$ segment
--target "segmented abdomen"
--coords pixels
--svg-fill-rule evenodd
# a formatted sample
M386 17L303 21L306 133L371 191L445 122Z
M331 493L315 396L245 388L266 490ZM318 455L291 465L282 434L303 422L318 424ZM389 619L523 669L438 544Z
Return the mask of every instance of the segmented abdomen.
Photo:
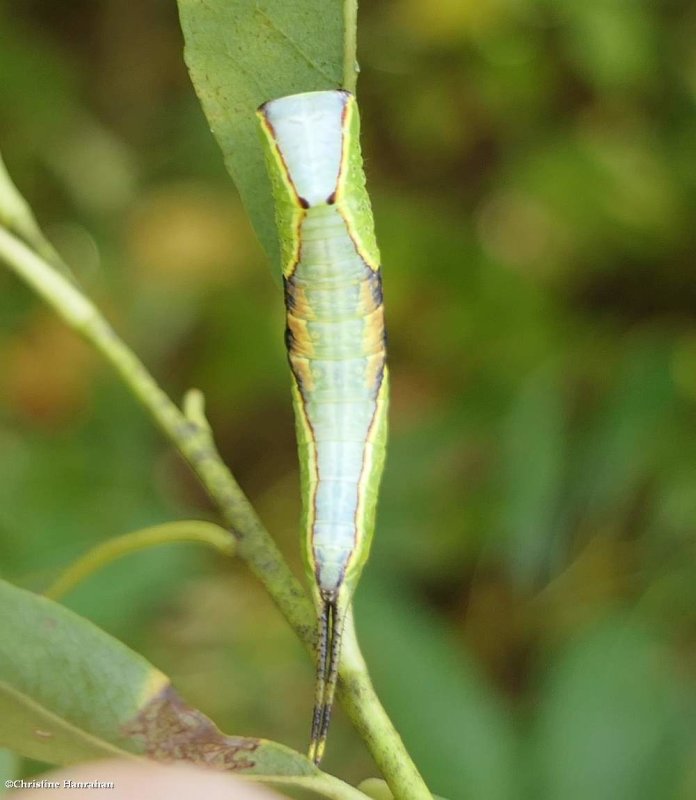
M377 496L373 470L382 470L384 437L375 435L375 427L382 415L380 397L386 389L385 333L380 274L362 260L339 209L332 204L309 208L302 223L300 258L291 275L285 279L287 318L286 339L289 359L296 384L295 402L298 419L298 445L305 450L307 467L304 491L307 546L321 593L326 599L337 591L351 565L351 559L370 524Z

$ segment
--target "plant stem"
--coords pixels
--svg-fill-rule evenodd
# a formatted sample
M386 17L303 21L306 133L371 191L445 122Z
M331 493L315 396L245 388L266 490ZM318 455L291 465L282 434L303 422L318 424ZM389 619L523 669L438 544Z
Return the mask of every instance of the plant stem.
M192 520L179 521L152 526L112 538L91 549L66 569L43 594L56 601L61 598L86 578L112 562L128 554L164 544L179 543L200 543L207 544L228 556L232 556L236 549L236 541L229 531L211 522Z
M377 700L374 688L369 677L369 673L357 640L352 609L347 616L343 637L343 651L341 665L341 676L342 682L341 703L373 755L395 798L412 800L423 798L431 800L432 796L412 760L403 758L403 753L407 752L399 735L383 707Z
M196 418L187 417L160 388L139 359L116 334L109 324L90 300L13 235L0 228L0 254L12 269L55 309L64 320L103 355L189 464L218 508L226 524L232 528L238 543L238 551L269 590L287 618L306 642L313 640L312 607L302 588L285 564L279 551L237 483L222 461L215 447L209 427Z
M50 264L61 272L67 277L74 281L74 276L41 230L31 209L12 181L1 156L0 155L0 224L17 235L21 239L27 243Z
M202 396L197 392L189 392L182 412L162 390L138 358L117 335L95 305L73 284L7 230L0 228L0 258L108 361L190 466L219 510L224 521L232 529L237 541L237 551L264 585L283 614L313 654L315 645L316 625L313 605L285 562L275 543L218 453L202 409ZM348 627L340 674L339 698L356 727L363 737L397 800L432 800L430 795L372 687L351 623Z

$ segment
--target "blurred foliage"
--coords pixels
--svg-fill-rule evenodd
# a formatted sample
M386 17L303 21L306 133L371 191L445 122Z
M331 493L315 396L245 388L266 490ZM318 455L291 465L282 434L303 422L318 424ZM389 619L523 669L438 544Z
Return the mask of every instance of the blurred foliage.
M356 602L358 627L378 687L433 790L451 799L684 800L696 796L696 301L693 259L696 243L696 6L692 3L607 0L362 0L360 27L360 92L367 168L384 262L393 385L392 433L374 553ZM175 397L191 385L203 389L223 453L297 570L298 479L282 332L282 301L204 120L183 65L181 37L173 1L0 2L0 146L8 168L66 261ZM200 491L105 367L5 272L0 271L0 575L32 588L44 588L60 568L97 541L153 523L210 513ZM229 730L305 746L313 667L262 591L244 569L188 547L170 547L116 563L67 599L69 605L115 633L170 675L183 695ZM339 712L326 760L326 769L357 783L377 771Z

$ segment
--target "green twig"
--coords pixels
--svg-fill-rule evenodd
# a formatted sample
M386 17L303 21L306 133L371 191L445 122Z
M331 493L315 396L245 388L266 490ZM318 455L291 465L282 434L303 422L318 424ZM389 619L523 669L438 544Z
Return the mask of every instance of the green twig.
M381 704L374 704L375 693L366 664L357 640L352 609L347 616L343 637L343 650L341 664L341 676L342 682L341 703L373 755L389 786L395 800L414 800L418 798L433 799L410 756L404 759L405 747L399 735Z
M225 523L235 532L238 554L246 560L304 643L313 653L315 644L315 614L313 606L237 483L217 452L210 429L204 419L201 395L188 393L185 414L163 392L138 358L117 335L93 303L65 278L15 236L0 227L0 258L68 323L102 354L189 464L218 508ZM341 666L342 682L338 689L341 702L364 739L397 800L431 800L431 796L374 692L350 623Z
M15 272L26 282L75 330L103 355L189 464L218 508L226 525L233 529L238 545L238 551L269 590L291 623L308 643L313 640L312 607L301 586L286 566L280 553L236 481L222 461L213 442L209 427L186 417L157 384L138 358L117 335L92 302L67 280L17 238L5 230L0 229L0 255Z
M0 224L17 235L31 247L50 264L73 281L74 276L53 246L44 235L39 226L30 207L13 182L6 168L3 160L0 155Z
M58 600L68 593L83 580L112 562L128 554L159 545L175 543L206 543L229 557L235 554L236 543L230 532L211 522L192 520L174 522L153 526L111 538L90 550L68 567L44 593L49 599Z

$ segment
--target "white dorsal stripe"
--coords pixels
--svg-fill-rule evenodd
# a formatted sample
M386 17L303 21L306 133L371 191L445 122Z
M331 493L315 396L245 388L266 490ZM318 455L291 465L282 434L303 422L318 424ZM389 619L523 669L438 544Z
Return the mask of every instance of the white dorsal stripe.
M342 121L347 95L340 91L323 91L293 95L265 103L263 111L274 131L276 142L296 191L310 206L325 202L336 189L341 160L342 144Z

